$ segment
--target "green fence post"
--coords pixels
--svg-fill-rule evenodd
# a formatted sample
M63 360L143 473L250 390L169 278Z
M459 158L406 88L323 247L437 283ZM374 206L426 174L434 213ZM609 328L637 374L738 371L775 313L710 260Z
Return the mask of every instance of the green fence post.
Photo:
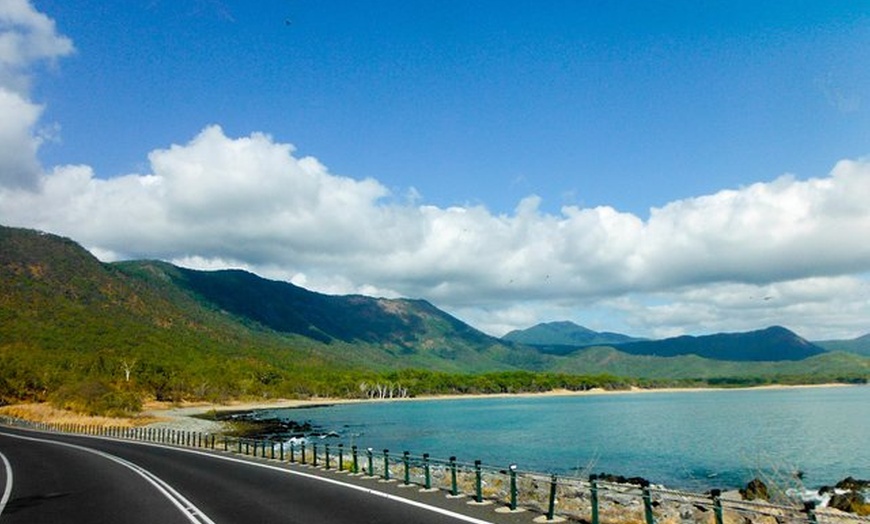
M807 515L808 519L811 524L817 524L818 520L817 521L817 516L815 511L816 503L813 501L808 501L804 503L804 508Z
M410 464L409 457L410 453L407 450L403 452L404 479L404 485L410 485Z
M330 450L329 445L328 443L324 445L325 453L325 469L327 470L331 469L330 458Z
M290 443L290 462L293 463L295 462L295 442L291 440Z
M390 479L389 460L388 456L389 452L388 448L383 450L384 464L384 472L383 477L385 481L389 481Z
M517 508L517 488L516 475L517 465L512 463L509 467L510 481L510 510L514 512Z
M303 465L307 464L306 457L306 442L303 440L301 443L301 464L304 464Z
M475 500L478 504L483 502L482 491L482 477L481 460L474 460L475 476Z
M373 449L371 448L367 448L366 453L367 451L368 469L368 474L369 478L374 476L373 471Z
M711 494L716 524L723 524L724 520L723 515L723 509L721 499L721 490L717 489L712 489Z
M338 471L341 472L343 471L343 443L339 443L338 446L339 451L338 466Z
M318 461L317 444L315 441L312 445L313 466L316 467L318 466Z
M598 490L597 475L593 475L595 474L589 476L590 482L591 513L591 524L599 524L599 505Z
M556 492L557 486L557 476L554 474L552 474L550 483L549 502L547 516L547 521L552 521L554 517L555 505Z
M279 444L279 458L280 462L284 462L285 458L285 448L284 444L286 444L282 441L280 441Z
M458 496L456 460L455 456L449 457L451 476L451 490L450 492L452 496Z
M424 486L426 490L431 490L431 477L429 457L428 453L423 453L424 467L424 477L425 481Z
M356 445L352 445L352 474L359 474L358 453L358 448Z
M655 521L653 511L651 494L650 489L648 485L644 485L642 488L642 494L644 507L645 524L655 524Z

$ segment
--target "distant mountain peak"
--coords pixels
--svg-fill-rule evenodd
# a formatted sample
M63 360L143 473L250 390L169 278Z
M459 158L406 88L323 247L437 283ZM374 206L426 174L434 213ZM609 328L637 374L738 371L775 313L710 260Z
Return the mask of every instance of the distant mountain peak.
M700 336L683 336L653 341L632 342L618 345L618 349L630 354L666 357L685 355L695 355L706 358L725 361L789 361L800 360L825 353L824 349L810 342L783 326L772 326L755 331L732 333L722 333Z
M617 333L605 332L598 332L570 321L554 321L538 324L527 329L512 331L501 337L505 340L517 343L540 346L559 346L580 347L594 345L606 345L623 343L640 339Z

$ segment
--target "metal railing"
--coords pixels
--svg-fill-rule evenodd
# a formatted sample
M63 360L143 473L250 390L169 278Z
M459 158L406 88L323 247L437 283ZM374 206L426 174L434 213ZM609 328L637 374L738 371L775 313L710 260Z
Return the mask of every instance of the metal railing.
M870 524L870 518L826 508L817 508L811 503L775 504L769 502L726 497L718 489L705 494L672 490L646 484L627 484L608 482L593 475L587 479L519 470L515 464L500 468L482 464L479 460L463 462L452 456L446 460L431 457L427 452L417 456L405 450L399 453L319 440L293 439L283 442L152 427L120 427L67 424L34 423L0 416L0 424L24 427L44 431L150 442L173 446L207 449L219 452L313 467L435 491L447 492L448 496L469 498L471 503L499 505L509 511L533 510L551 521L560 517L595 524L680 524L694 522L709 524L753 523L772 524Z

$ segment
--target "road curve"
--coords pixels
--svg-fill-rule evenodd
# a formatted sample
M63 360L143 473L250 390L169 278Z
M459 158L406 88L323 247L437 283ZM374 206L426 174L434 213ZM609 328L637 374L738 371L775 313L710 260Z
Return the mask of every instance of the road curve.
M489 507L469 506L466 500L449 500L441 493L421 493L415 488L405 488L302 466L157 445L101 438L42 433L0 428L0 453L8 458L12 470L11 493L5 509L0 508L0 523L80 522L84 523L119 522L172 524L176 522L330 524L400 523L431 524L500 524L531 523L533 514L497 514ZM180 508L163 492L129 467L111 460L110 456L141 469L177 494L193 508ZM0 494L10 482L0 466ZM40 440L23 440L13 435L26 436ZM72 444L80 447L68 447L59 443Z
M71 522L112 523L123 522L147 524L159 521L166 524L189 524L193 522L209 522L191 520L191 516L149 478L122 462L80 446L62 445L40 437L20 435L5 430L0 432L0 452L5 459L2 479L5 504L0 505L0 522L29 524Z

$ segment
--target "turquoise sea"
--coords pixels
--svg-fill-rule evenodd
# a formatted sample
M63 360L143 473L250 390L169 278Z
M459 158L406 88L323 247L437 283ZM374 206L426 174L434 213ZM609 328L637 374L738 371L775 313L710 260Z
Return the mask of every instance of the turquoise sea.
M399 455L403 451L445 459L454 454L461 463L479 459L489 466L502 467L515 462L521 470L581 475L604 472L627 476L642 476L655 483L682 489L734 488L759 475L786 477L800 471L808 488L833 484L846 477L870 478L870 386L841 387L726 390L605 395L480 398L410 402L379 402L265 411L260 416L310 422L324 431L340 435L329 442L391 450Z

